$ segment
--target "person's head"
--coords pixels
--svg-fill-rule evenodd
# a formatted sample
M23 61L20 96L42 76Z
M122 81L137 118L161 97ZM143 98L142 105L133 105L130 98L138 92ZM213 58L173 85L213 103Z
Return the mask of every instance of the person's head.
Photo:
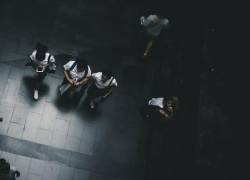
M39 61L43 61L45 58L46 52L48 51L48 47L40 43L37 43L36 48L35 48L37 52L36 53L36 59Z
M172 108L174 111L178 109L179 104L179 100L178 97L173 96L173 97L169 99L165 98L163 98L167 100L164 101L164 108Z
M77 71L79 72L83 72L86 68L87 70L88 63L87 65L87 61L83 59L79 59L78 61L77 59Z
M105 81L106 81L112 77L113 75L112 71L108 69L106 69L102 71L102 80Z

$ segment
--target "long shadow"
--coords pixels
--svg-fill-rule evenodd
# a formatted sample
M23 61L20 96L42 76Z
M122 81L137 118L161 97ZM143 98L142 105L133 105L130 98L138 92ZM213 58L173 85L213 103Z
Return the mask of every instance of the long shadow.
M89 106L88 101L87 103L86 98L83 98L84 100L80 102L78 107L76 111L77 115L81 118L83 118L84 116L85 121L94 121L98 119L101 115L101 110L98 104L95 108L96 109L90 109Z
M74 109L76 109L79 102L79 99L75 98L77 97L72 97L68 94L70 93L66 93L62 96L58 93L57 97L54 102L58 109L60 111L64 113L69 112Z
M33 98L35 83L35 77L33 76L24 76L23 79L23 81L25 88L26 91L31 98ZM42 97L47 95L49 91L50 87L46 84L42 83L40 86L39 93L39 97ZM33 100L32 102L34 102Z

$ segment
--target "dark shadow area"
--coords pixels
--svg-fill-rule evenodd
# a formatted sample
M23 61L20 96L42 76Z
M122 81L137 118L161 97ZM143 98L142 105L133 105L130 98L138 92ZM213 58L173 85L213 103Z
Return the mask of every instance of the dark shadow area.
M89 104L89 103L85 101L85 98L79 105L76 111L76 112L79 117L88 121L94 121L98 119L98 117L100 117L102 113L100 105L95 105L97 106L93 109L90 109Z
M30 76L26 76L24 77L23 78L23 82L29 97L31 98L29 99L32 99L34 94L35 81L35 77ZM49 85L43 83L40 85L39 92L39 97L45 97L48 93L50 88Z

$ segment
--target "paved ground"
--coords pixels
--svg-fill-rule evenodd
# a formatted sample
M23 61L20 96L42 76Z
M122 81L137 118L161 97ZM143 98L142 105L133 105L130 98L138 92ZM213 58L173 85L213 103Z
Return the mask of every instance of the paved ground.
M21 170L22 174L21 179L54 179L63 177L67 179L129 179L135 163L138 144L140 137L140 129L141 124L137 108L136 98L132 96L131 90L123 88L127 81L126 69L118 75L119 89L93 113L90 112L79 102L78 106L69 102L62 103L57 91L58 86L63 77L60 68L56 74L47 76L42 87L39 101L34 102L32 98L32 78L34 73L30 67L24 67L25 59L0 63L0 93L1 97L0 104L0 115L4 120L0 125L1 140L0 150L3 151L1 156L7 159ZM57 154L63 150L62 159L57 158ZM62 56L56 56L59 61Z
M105 35L93 31L99 28L89 27L90 22L86 19L84 20L86 24L79 29L68 25L78 15L68 9L66 5L59 6L53 22L39 21L34 22L33 18L26 18L27 12L20 13L19 5L25 7L25 4L14 4L10 2L3 6L4 7L1 15L0 50L0 115L4 120L0 124L0 145L1 157L5 158L20 169L22 176L18 179L33 180L65 179L94 180L100 179L117 180L124 180L131 179L135 171L135 165L137 157L138 145L141 141L141 129L142 123L137 109L142 103L149 92L148 86L151 82L146 80L151 76L149 71L145 74L141 73L150 68L121 52L121 47L117 46L116 34L110 31L102 29ZM82 104L84 96L77 106L69 102L62 102L58 95L57 88L63 77L61 67L75 51L82 53L88 60L94 72L111 65L115 71L119 86L111 97L99 107L95 113L88 112ZM37 40L48 44L57 61L58 71L47 76L42 87L39 101L34 102L32 98L32 78L34 73L30 67L25 67L26 58L32 51ZM96 10L89 8L89 16L100 10ZM78 32L85 28L87 32ZM66 14L71 12L65 20ZM111 19L105 23L112 23ZM72 26L78 24L74 22Z

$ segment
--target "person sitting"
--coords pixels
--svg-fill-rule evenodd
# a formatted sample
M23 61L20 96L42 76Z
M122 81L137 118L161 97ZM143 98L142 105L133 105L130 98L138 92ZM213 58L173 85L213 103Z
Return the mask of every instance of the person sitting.
M113 89L113 88L118 86L116 79L115 79L111 70L104 70L101 72L94 73L91 75L92 83L88 91L88 94L86 100L88 102L91 109L94 109L96 103L95 100L96 99L99 97L101 97L101 101L103 101L112 93Z
M82 93L83 90L85 90L87 83L89 80L91 76L91 71L90 67L85 60L78 58L77 59L68 61L63 67L64 69L64 74L65 76L63 81L60 86L59 91L60 89L60 94L62 95L67 91L69 91L71 95L72 94L78 90L80 89L80 93Z
M51 73L55 73L56 67L55 63L55 59L53 55L51 55L48 51L48 47L40 43L37 43L35 49L29 57L30 57L29 61L24 65L28 66L32 66L35 69L36 73L35 82L34 95L34 99L37 100L38 100L38 91L40 86L42 82L46 76L48 72Z

